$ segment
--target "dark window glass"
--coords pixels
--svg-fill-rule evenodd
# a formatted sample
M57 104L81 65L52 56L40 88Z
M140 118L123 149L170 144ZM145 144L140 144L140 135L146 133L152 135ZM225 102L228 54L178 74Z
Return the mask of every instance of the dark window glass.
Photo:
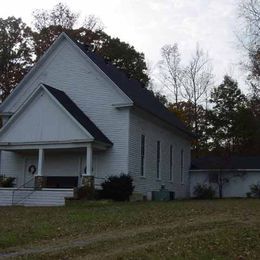
M169 170L170 174L169 173L169 178L172 182L173 178L173 147L174 146L170 145L170 166Z
M160 141L157 141L157 179L160 179L160 161L161 157L160 159L161 154L159 153L161 153L160 150L161 149L160 146Z
M141 135L141 176L144 176L144 168L145 152L145 136L143 135Z
M181 168L181 182L183 185L184 178L183 173L184 175L184 152L185 151L181 150L181 166L180 164Z

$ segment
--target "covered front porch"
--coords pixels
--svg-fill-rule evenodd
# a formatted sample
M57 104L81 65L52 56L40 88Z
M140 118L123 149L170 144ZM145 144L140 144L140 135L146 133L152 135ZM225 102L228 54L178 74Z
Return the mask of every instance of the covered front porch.
M99 155L105 152L106 147L95 143L90 142L88 143L79 143L69 144L63 143L34 145L30 144L24 145L9 145L6 147L2 145L1 148L2 153L8 152L13 154L14 161L17 165L16 174L12 175L15 179L14 183L16 188L34 188L38 189L47 188L58 188L62 189L79 187L83 185L87 178L94 180L94 177L98 178L98 163ZM5 175L4 169L0 174ZM5 158L2 155L1 160Z
M81 186L88 179L93 180L97 173L98 157L113 145L107 137L73 101L65 92L59 90L44 84L40 84L39 86L26 101L5 123L0 132L0 150L2 151L1 162L1 175L5 175L8 177L14 177L16 187L31 187L39 189L44 188L72 188Z

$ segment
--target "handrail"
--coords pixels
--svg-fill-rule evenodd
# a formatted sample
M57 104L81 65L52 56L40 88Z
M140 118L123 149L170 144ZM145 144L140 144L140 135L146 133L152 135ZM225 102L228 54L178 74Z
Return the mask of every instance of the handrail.
M25 185L32 181L35 177L34 175L33 177L29 179L29 180L18 187L12 191L12 206L14 203L14 194L15 192L20 190L25 187ZM17 202L17 203L25 199L27 198L23 198L23 199ZM28 195L31 195L34 191L33 189L33 192Z
M21 199L16 202L16 204L17 204L22 201L24 201L29 197L31 197L29 196L35 192L35 190L32 190L31 192ZM13 206L13 201L12 204Z
M36 177L34 175L33 177L29 179L29 180L18 187L15 189L18 190L20 189L30 182Z

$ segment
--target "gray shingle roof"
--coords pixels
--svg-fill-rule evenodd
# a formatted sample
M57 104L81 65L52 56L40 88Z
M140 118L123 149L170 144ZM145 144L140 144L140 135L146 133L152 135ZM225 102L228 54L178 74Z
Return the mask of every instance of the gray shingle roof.
M133 101L135 105L159 118L174 127L183 132L187 135L194 138L194 136L180 120L162 104L156 99L152 93L148 90L137 80L128 78L126 74L122 71L114 66L110 62L106 62L103 57L94 52L89 50L87 46L80 43L72 39L81 50L102 70L122 91Z

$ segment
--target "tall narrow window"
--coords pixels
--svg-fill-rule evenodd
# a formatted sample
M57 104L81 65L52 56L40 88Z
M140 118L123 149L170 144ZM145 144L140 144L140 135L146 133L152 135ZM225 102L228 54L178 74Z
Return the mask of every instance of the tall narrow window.
M157 179L160 179L160 159L161 155L160 152L161 154L160 148L161 150L160 145L160 141L157 141L157 163L156 167L157 165L156 170L157 170L156 173Z
M169 171L169 180L172 181L173 179L173 147L174 146L170 145L170 151L169 156L170 154L169 163L169 168L170 166Z
M180 166L181 174L180 178L181 176L181 184L184 184L184 152L185 151L181 150L181 165Z
M145 152L145 136L143 135L141 135L141 170L140 172L141 176L144 176L144 168Z

